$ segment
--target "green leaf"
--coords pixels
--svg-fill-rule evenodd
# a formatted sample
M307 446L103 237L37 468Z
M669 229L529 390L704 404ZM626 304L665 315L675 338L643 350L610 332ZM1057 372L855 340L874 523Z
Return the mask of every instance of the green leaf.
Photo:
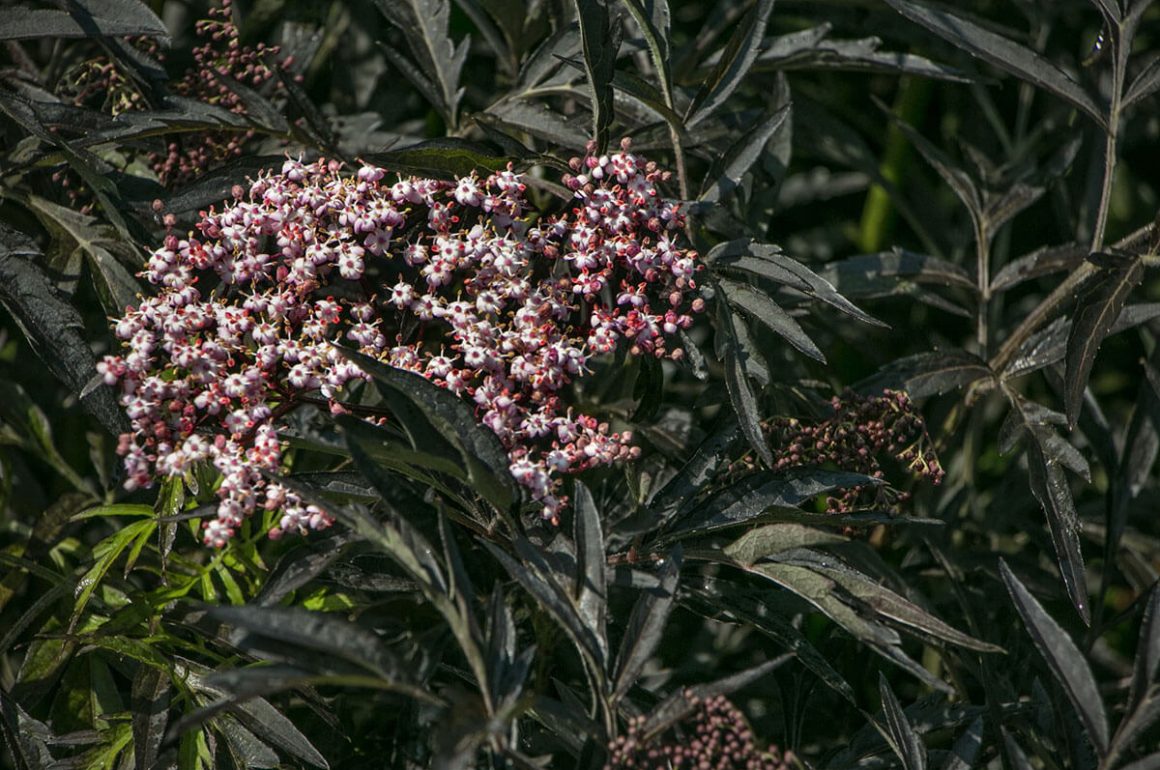
M1065 691L1097 753L1102 757L1107 753L1109 741L1107 720L1100 692L1092 672L1082 654L1066 633L1046 611L1008 567L1005 560L1000 559L1000 573L1009 593L1037 648L1053 673L1056 681Z
M95 560L78 582L70 628L75 628L94 591L98 587L113 564L125 550L137 539L150 536L157 526L157 522L151 518L130 523L95 545L91 553Z

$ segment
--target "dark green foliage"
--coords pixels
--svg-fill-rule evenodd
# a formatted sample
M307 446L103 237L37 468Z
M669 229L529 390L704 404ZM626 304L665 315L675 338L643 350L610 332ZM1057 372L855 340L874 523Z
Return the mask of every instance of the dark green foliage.
M756 747L734 753L815 768L1154 770L1160 743L1160 354L1158 113L1160 6L1146 0L993 1L965 4L891 0L669 2L665 0L274 0L233 5L241 46L277 45L291 61L266 82L239 71L219 78L241 111L175 88L193 61L194 22L206 7L174 0L19 0L0 22L0 768L608 768L643 742L671 758L705 714L729 715L729 735L758 735ZM634 434L641 458L569 479L563 521L544 522L511 474L505 445L478 422L476 406L424 378L343 349L369 376L358 405L386 422L300 409L286 425L285 486L334 515L335 529L300 540L267 540L274 513L248 521L221 552L200 545L199 524L213 512L216 471L205 466L146 490L126 492L115 447L127 420L94 366L115 344L107 323L148 287L135 276L169 232L185 238L201 211L235 197L235 187L299 154L447 180L512 167L526 176L533 219L570 208L571 191L553 182L575 154L613 152L619 138L672 174L662 193L684 202L708 311L680 335L684 360L663 362L624 351L600 359L564 393L577 410ZM839 418L842 400L881 398L885 389L907 391L947 474L939 487L912 471L907 434L868 444ZM211 134L242 150L167 188L156 170L169 150ZM796 450L778 439L824 425L843 440ZM95 76L100 99L75 97Z

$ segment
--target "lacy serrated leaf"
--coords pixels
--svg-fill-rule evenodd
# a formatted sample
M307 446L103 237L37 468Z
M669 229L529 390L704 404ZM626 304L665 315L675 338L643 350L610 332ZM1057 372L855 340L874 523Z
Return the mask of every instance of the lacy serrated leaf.
M1106 125L1105 111L1078 83L1057 66L1034 51L951 12L911 0L885 0L898 12L958 47L1022 79L1056 95L1086 113L1102 127Z
M575 0L579 21L582 44L584 64L592 94L593 136L596 142L596 155L602 154L608 146L609 131L614 113L612 84L619 40L613 34L607 0Z
M1079 299L1068 337L1065 370L1064 397L1069 425L1074 426L1082 403L1082 399L1099 347L1119 316L1130 294L1143 278L1143 261L1137 257L1131 257L1124 263L1108 269L1102 269L1091 277L1083 294Z
M36 264L41 252L24 236L0 223L0 301L16 321L30 344L52 373L74 393L81 394L95 372L96 360L82 332L84 325L79 313L70 305L58 297L47 278ZM111 388L101 385L81 398L81 403L114 436L128 431L128 422L117 404Z
M882 484L880 480L861 474L817 468L805 468L780 472L764 471L748 476L714 495L682 517L674 528L664 534L666 538L697 536L751 520L772 509L794 509L806 502L831 491L857 486Z
M600 514L590 491L582 482L577 481L574 486L573 500L574 538L577 554L577 569L574 593L580 614L598 638L606 637L607 590L605 546Z
M613 698L619 701L635 683L645 665L660 644L668 617L674 604L682 559L679 546L666 556L659 572L660 584L658 588L643 592L634 606L626 627L616 659Z
M457 125L459 104L463 91L459 84L461 72L468 53L470 40L466 38L456 47L449 35L451 3L446 0L375 0L385 19L402 32L422 72L433 85L437 100L436 105L451 129Z
M967 173L953 163L949 157L906 122L896 118L890 113L894 123L910 141L924 158L954 192L967 209L974 221L978 222L983 219L983 205L982 198L975 183Z
M852 687L833 667L822 653L814 647L798 629L762 604L752 599L739 590L728 590L716 592L701 591L690 597L682 596L681 602L709 617L719 620L737 621L753 627L790 651L801 664L852 705L856 703L856 698Z
M702 701L720 695L727 695L752 684L789 661L793 657L787 654L779 656L737 673L710 682L679 689L668 696L647 715L642 731L647 740L653 738L692 712L695 707L689 697Z
M1121 109L1127 109L1160 89L1160 58L1154 58L1140 71L1129 86L1123 98L1121 105Z
M214 607L207 610L210 618L254 636L267 638L283 648L298 648L289 662L308 670L318 668L324 670L339 660L351 664L392 684L405 684L409 682L409 667L388 648L377 635L355 624L328 613L315 612L293 607L264 607L251 605L236 607ZM260 654L262 644L250 644ZM239 640L244 649L247 644Z
M914 398L924 398L962 387L993 376L987 363L975 355L963 350L945 350L909 356L889 364L882 372L886 380L903 388Z
M523 587L556 622L572 641L580 653L596 671L604 671L606 656L603 640L598 639L581 617L577 606L564 588L555 578L556 574L532 544L521 538L515 541L522 561L518 561L497 546L489 542L482 543L511 577Z
M901 760L904 770L927 770L927 755L925 746L907 718L884 674L879 672L879 690L886 725L883 734L888 740L893 750Z
M690 105L686 115L687 125L692 128L714 113L739 85L746 75L759 54L766 27L774 4L774 0L759 0L741 20L723 52L715 69L704 82Z
M1100 692L1090 668L1080 651L1063 630L1012 572L1004 560L1000 558L1000 574L1037 648L1054 674L1057 682L1067 694L1099 756L1106 754L1109 740L1107 721Z
M706 188L690 210L696 212L700 207L718 204L737 188L742 178L763 154L766 146L779 130L790 125L791 105L787 104L761 120L749 131L741 135L713 165L706 176Z
M343 354L374 379L390 402L401 398L412 408L421 413L444 439L456 442L460 448L467 475L479 493L499 509L505 510L523 495L508 470L509 460L498 437L476 422L474 411L466 402L418 374L392 367L352 350L340 348Z
M733 339L727 343L724 359L726 384L731 403L737 415L743 433L758 456L767 466L773 467L773 458L760 426L760 414L756 397L746 371L745 360L752 355L746 350L740 349L731 312L725 308L725 303L719 303L719 316L727 319L727 323Z
M15 7L9 8L0 22L0 40L13 40L43 38L72 38L144 36L158 38L164 43L169 43L168 29L147 4L134 0L78 0L67 5L67 10Z
M968 649L992 653L1001 652L1002 648L979 640L954 628L870 577L846 564L835 556L804 548L782 552L776 557L777 561L805 567L827 577L854 598L879 616L925 635Z
M133 678L131 694L132 729L134 752L134 765L137 770L151 770L155 765L164 737L167 724L171 684L167 670L141 664Z
M840 294L831 282L785 254L776 245L758 243L750 239L740 239L717 244L703 257L718 271L745 273L774 281L820 300L846 314L868 324L879 326L886 326L882 322L868 315Z
M723 552L732 559L744 565L750 565L766 557L789 549L845 542L849 539L841 535L796 523L775 523L755 528L749 531L723 548Z
M1003 266L993 277L990 288L992 293L1005 291L1027 280L1059 271L1071 270L1086 258L1088 251L1086 245L1076 242L1056 246L1044 247L1015 259Z
M486 174L504 169L514 159L497 153L485 143L450 137L421 142L399 150L368 154L362 157L368 162L403 173L420 175L443 179L456 179L478 173Z
M718 278L718 285L729 302L755 320L785 339L799 351L824 364L826 360L824 354L790 315L768 296L748 285L724 278Z
M874 296L892 293L892 288L899 283L896 279L903 278L916 283L962 288L971 291L978 290L967 272L957 265L946 260L901 249L890 251L851 257L826 264L821 274L834 284L837 290L850 295L867 295Z

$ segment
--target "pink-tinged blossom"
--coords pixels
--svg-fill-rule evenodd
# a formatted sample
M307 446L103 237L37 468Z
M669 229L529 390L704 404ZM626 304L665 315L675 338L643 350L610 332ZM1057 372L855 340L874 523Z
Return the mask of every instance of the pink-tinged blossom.
M566 401L566 386L589 371L588 359L625 345L632 354L680 359L676 336L704 306L696 281L697 255L676 245L684 223L680 211L656 192L665 173L625 149L620 153L573 162L584 175L563 179L575 195L570 211L529 224L518 218L530 210L521 176L509 170L449 182L417 178L390 180L382 169L363 165L352 178L336 163L287 160L279 173L265 173L220 210L210 209L184 240L170 234L142 275L159 290L115 322L123 350L97 365L104 382L118 386L133 429L119 443L129 490L147 486L158 476L181 476L198 464L211 464L222 476L216 517L203 526L205 543L221 547L256 510L275 511L271 536L329 526L332 517L268 478L283 468L278 422L293 410L315 403L335 414L363 414L351 385L368 378L333 346L347 345L390 365L417 372L472 404L479 422L495 433L509 454L511 474L552 521L568 503L561 493L561 476L634 458L631 436L574 410ZM604 303L604 287L616 287L612 305Z

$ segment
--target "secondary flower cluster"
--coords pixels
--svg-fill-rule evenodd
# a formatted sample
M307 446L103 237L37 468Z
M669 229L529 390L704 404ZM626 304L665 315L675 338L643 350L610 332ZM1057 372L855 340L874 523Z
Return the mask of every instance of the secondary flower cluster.
M681 721L671 735L664 735L648 740L643 732L645 717L638 717L630 720L626 734L615 739L609 747L609 759L604 770L761 770L788 770L796 765L792 752L783 753L773 745L764 751L758 748L754 735L741 712L722 695L701 700L687 692L686 696L694 710Z
M238 28L233 20L232 0L221 0L208 9L208 18L195 22L195 33L199 42L192 50L193 64L169 84L173 93L241 115L247 112L244 101L232 84L236 83L257 91L267 88L277 95L281 86L270 63L278 58L281 48L258 43L252 47L240 44ZM150 164L164 186L179 185L230 159L241 155L244 144L253 137L254 131L203 131L192 134L176 135L167 142L165 154L149 154ZM85 60L61 80L60 93L79 106L90 106L113 115L146 109L144 97L132 80L108 57ZM137 38L130 41L145 53L163 61L164 53L152 38ZM62 173L53 178L65 187L76 181ZM293 63L288 56L275 66L284 70Z
M880 461L883 455L890 456L915 476L939 484L945 474L933 450L923 421L905 392L886 389L877 397L848 392L830 399L830 416L816 421L805 421L794 418L777 418L763 424L763 430L775 455L775 470L786 470L797 467L831 465L841 469L880 479L886 476ZM846 512L860 508L874 507L895 510L909 498L909 494L881 486L855 486L827 500L830 512ZM752 466L752 458L743 458L737 471Z
M172 234L151 257L144 275L160 292L127 311L114 327L124 349L97 366L107 383L117 385L134 431L120 438L129 489L147 486L158 476L179 476L200 463L211 463L222 476L216 519L205 524L205 542L221 547L256 509L282 511L272 535L327 526L331 518L262 474L279 471L284 447L278 436L278 419L308 403L365 416L355 385L366 377L335 345L349 346L390 365L416 372L474 404L479 422L498 435L510 458L510 472L552 520L564 504L559 476L637 456L630 436L570 407L565 386L584 373L588 359L625 343L633 354L680 358L672 339L704 305L696 284L697 254L677 245L683 215L656 188L666 174L626 150L572 162L579 176L564 178L575 195L571 211L529 223L524 181L510 170L449 181L410 177L390 180L383 169L365 165L349 176L336 163L287 161L280 172L263 174L219 211L211 209L184 240Z
M249 89L259 90L269 86L276 94L281 85L269 63L279 58L280 48L259 42L253 47L241 45L232 12L232 0L220 0L220 5L209 7L208 18L197 21L194 29L201 43L193 48L193 64L173 86L174 93L242 115L247 113L244 101L232 84L236 82ZM244 144L254 136L253 130L228 132L206 131L191 135L179 135L167 143L167 154L155 156L152 163L164 186L179 185L230 159L242 155ZM284 71L292 65L292 59L286 56L276 66Z

